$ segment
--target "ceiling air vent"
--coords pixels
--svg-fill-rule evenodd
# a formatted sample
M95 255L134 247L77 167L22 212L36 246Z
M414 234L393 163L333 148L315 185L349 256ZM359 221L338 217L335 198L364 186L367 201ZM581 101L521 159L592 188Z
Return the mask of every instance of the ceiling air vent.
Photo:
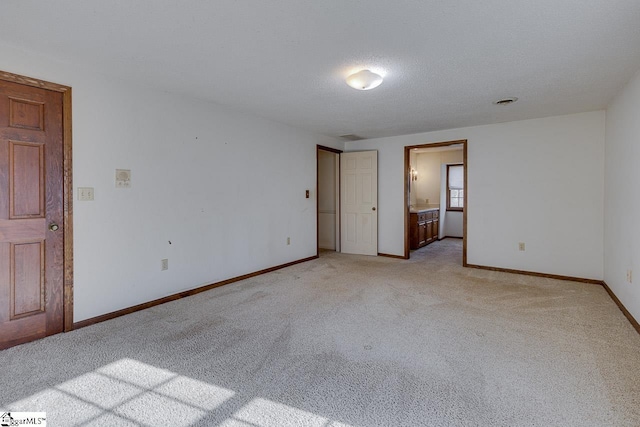
M351 141L357 141L365 139L365 138L359 136L354 134L347 134L343 135L340 135L339 137L346 140Z
M517 101L519 99L516 97L510 97L512 98L507 98L492 102L496 105L508 105L513 103Z

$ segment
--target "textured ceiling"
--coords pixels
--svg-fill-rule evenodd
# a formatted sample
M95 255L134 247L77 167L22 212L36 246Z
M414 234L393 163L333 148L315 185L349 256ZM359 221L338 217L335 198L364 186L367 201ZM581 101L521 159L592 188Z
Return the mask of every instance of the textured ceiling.
M602 109L640 67L640 0L545 0L525 1L503 0L394 0L187 0L94 0L3 0L0 21L0 42L86 64L108 74L172 92L199 98L325 135L355 134L364 137L379 137ZM365 92L349 88L343 80L352 71L365 67L386 74L382 86ZM520 100L511 106L495 106L491 102L512 95Z

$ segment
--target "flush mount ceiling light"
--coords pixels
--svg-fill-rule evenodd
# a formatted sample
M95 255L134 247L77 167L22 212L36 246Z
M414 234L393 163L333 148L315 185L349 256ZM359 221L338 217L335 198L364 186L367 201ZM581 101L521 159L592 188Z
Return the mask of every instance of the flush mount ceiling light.
M350 75L346 80L347 84L353 88L359 90L368 90L373 89L377 87L381 84L383 80L382 76L369 70L365 69Z
M492 104L499 105L509 105L517 101L519 99L516 97L509 97L511 98L507 98L492 102L494 103Z

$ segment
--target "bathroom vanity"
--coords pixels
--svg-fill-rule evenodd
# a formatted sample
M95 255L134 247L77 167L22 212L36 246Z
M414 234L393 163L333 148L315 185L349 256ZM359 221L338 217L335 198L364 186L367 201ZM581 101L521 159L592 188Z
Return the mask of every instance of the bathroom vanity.
M438 240L439 228L439 208L426 208L422 209L418 208L412 208L410 211L410 249L417 249Z

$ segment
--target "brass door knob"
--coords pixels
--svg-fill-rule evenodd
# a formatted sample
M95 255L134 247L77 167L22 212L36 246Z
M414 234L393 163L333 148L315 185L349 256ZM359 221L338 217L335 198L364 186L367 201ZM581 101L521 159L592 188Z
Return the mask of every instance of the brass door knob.
M376 211L376 208L374 207L371 208L373 209L371 210Z
M49 230L54 232L58 230L59 228L59 226L57 224L53 223L52 222L49 226Z

